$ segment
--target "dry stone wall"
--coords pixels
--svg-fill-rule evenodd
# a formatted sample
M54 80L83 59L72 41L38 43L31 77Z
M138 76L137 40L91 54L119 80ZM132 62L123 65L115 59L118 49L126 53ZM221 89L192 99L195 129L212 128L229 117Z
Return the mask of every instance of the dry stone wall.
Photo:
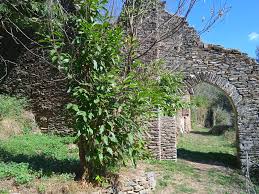
M65 107L69 99L67 91L67 82L63 75L59 72L56 68L45 61L35 56L35 54L42 55L42 50L35 49L31 52L36 53L34 54L28 51L23 54L17 59L17 63L11 68L10 66L8 73L9 73L3 84L0 84L0 93L23 97L29 100L29 103L34 114L38 125L40 129L44 132L56 133L63 134L71 133L71 129L69 129L67 120L69 120Z
M224 49L223 47L216 45L205 44L201 41L194 28L189 27L187 23L172 36L161 41L141 58L147 62L156 59L163 59L168 69L177 72L182 72L185 76L185 84L187 89L191 91L193 86L201 82L207 82L216 86L224 91L231 101L236 111L236 124L238 139L238 154L242 167L246 164L246 155L247 153L254 163L259 159L259 64L253 59L249 58L246 54L234 49ZM42 129L50 132L67 133L70 131L66 124L66 118L64 112L64 107L68 100L66 81L62 75L57 70L47 63L27 53L26 55L20 57L15 66L9 73L3 84L0 85L0 92L24 96L30 99L38 123ZM175 16L172 20L172 15L164 10L164 4L157 4L144 19L138 31L141 45L140 52L144 54L154 42L161 39L165 33L170 33L181 19ZM168 118L161 118L160 123L157 121L151 126L149 137L150 141L149 148L153 150L155 155L159 158L166 159L175 159L176 154L175 125L175 121Z
M148 149L152 152L155 157L155 158L160 160L162 159L175 160L177 159L176 138L177 127L176 122L176 117L172 117L160 116L156 119L155 119L151 122L150 123L148 135Z
M139 170L141 171L136 172L136 174L132 176L126 177L121 177L119 181L118 185L113 185L108 187L105 191L99 193L108 194L116 194L114 193L121 194L149 194L154 193L154 192L156 185L156 174L153 172L143 172L143 170Z
M238 155L243 168L246 164L246 155L247 153L253 162L259 161L259 64L253 59L249 58L246 54L234 49L226 49L218 45L204 44L201 40L194 28L190 27L186 23L181 29L170 38L160 41L156 48L156 55L149 54L144 58L153 59L159 58L164 60L167 68L175 72L182 72L185 77L185 87L191 92L193 87L200 82L206 82L216 86L224 91L231 101L236 112L236 124L238 140ZM153 34L153 39L160 40L163 35L173 30L179 20L176 16L173 20L172 15L164 10L164 3L152 11L156 13L157 19L153 17L153 29L149 29ZM143 49L145 49L145 44L143 41ZM143 25L148 25L144 23Z

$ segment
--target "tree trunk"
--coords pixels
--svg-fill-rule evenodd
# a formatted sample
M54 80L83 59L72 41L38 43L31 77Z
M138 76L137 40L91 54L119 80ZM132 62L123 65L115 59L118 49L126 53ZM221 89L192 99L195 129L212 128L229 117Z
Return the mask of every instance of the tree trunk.
M85 182L86 180L86 178L88 174L86 158L85 159L86 154L85 145L86 141L84 136L82 134L79 139L78 145L79 149L80 166L80 168L79 177L82 182Z

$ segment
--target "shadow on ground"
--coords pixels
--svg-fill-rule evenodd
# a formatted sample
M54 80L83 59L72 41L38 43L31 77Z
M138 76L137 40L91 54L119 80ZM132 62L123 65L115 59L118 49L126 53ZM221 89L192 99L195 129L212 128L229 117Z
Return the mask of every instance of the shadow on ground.
M26 155L22 154L14 155L0 147L0 161L2 161L7 163L11 162L20 163L28 163L31 170L36 171L42 171L42 174L48 176L52 175L54 173L59 173L57 174L66 173L73 173L78 172L79 162L78 160L74 159L64 159L60 160L43 154L35 155L29 156L31 155Z
M224 153L215 153L211 152L207 153L202 152L192 151L181 148L177 149L177 155L179 159L183 159L189 161L200 163L207 164L222 166L233 168L238 168L237 157L233 155Z
M208 131L191 131L190 133L193 134L204 135L208 136L206 135L214 136Z

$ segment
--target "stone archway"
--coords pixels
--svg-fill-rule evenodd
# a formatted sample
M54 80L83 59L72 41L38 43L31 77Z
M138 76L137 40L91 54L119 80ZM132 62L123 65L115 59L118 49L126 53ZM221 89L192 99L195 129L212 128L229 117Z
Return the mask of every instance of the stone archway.
M246 125L255 125L255 123L246 123L249 121L245 119L248 115L247 109L249 111L247 100L239 94L238 89L228 80L214 73L205 71L203 72L199 72L187 74L185 71L185 77L184 81L185 89L187 92L191 93L193 87L202 82L206 82L207 83L215 86L224 92L232 105L233 109L235 113L235 122L234 126L237 134L236 138L237 142L237 159L242 169L245 169L247 162L247 154L252 158L256 158L258 157L254 143L257 143L252 139L257 137L258 134L254 134L247 130ZM177 160L177 121L176 117L164 117L158 115L158 118L151 123L150 132L150 142L149 147L155 155L157 159L166 160Z
M240 161L240 157L242 154L240 153L246 153L246 150L243 150L244 146L243 148L240 143L242 142L239 137L240 129L241 125L238 124L239 116L238 110L242 109L242 108L238 106L242 106L241 103L243 98L242 97L238 92L235 86L230 83L227 79L225 79L218 75L208 72L196 72L198 73L187 75L185 76L184 83L185 86L188 91L188 93L193 94L193 88L197 85L203 82L207 83L214 86L218 89L224 92L224 93L231 105L234 113L234 120L233 124L236 132L236 136L237 146L236 144L237 152L237 160L240 166L241 164L242 166L242 161Z
M185 84L187 89L191 89L195 85L201 82L205 82L214 85L224 91L232 103L237 115L236 123L238 135L239 147L238 153L242 169L247 165L247 155L250 159L250 163L259 163L259 65L256 61L245 54L235 49L226 49L218 45L204 44L195 30L186 23L180 30L171 37L159 42L142 60L148 62L157 59L162 59L168 69L174 72L181 72L185 77ZM141 50L145 50L152 42L160 40L160 36L174 28L176 23L171 14L164 10L164 5L160 5L149 13L152 17L147 17L143 25L142 32L139 32L140 40L143 36L145 41L141 44ZM177 143L172 140L163 140L163 133L166 133L165 128L169 131L167 135L175 133L172 127L167 127L160 123L160 127L159 131L156 135L160 141L156 141L154 149L160 146L160 159L164 152L175 152L174 146L164 146L169 144L173 145ZM152 32L152 36L145 38L146 32ZM174 159L175 157L170 156L165 159ZM165 22L167 26L161 27Z

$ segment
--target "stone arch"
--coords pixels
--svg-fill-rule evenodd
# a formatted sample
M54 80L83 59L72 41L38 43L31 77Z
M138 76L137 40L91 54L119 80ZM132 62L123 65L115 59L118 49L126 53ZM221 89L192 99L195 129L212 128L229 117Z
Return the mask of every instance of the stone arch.
M198 73L194 73L186 74L184 80L184 84L191 93L191 91L190 90L196 85L202 82L205 82L211 84L224 91L224 92L230 100L231 103L233 103L233 107L236 108L238 107L240 102L242 101L242 97L239 93L236 87L232 84L226 79L221 76L211 72L196 72Z
M239 113L239 110L242 110L241 103L243 99L243 98L239 93L236 87L227 80L220 75L210 72L198 72L194 73L186 74L184 80L184 85L188 93L191 94L193 93L192 89L197 85L200 83L204 82L210 84L223 91L231 104L235 115L234 122L234 127L236 131L237 149L237 161L242 168L243 164L241 160L240 159L241 153L245 152L240 145L240 130L242 130L238 124L239 117L241 113Z

